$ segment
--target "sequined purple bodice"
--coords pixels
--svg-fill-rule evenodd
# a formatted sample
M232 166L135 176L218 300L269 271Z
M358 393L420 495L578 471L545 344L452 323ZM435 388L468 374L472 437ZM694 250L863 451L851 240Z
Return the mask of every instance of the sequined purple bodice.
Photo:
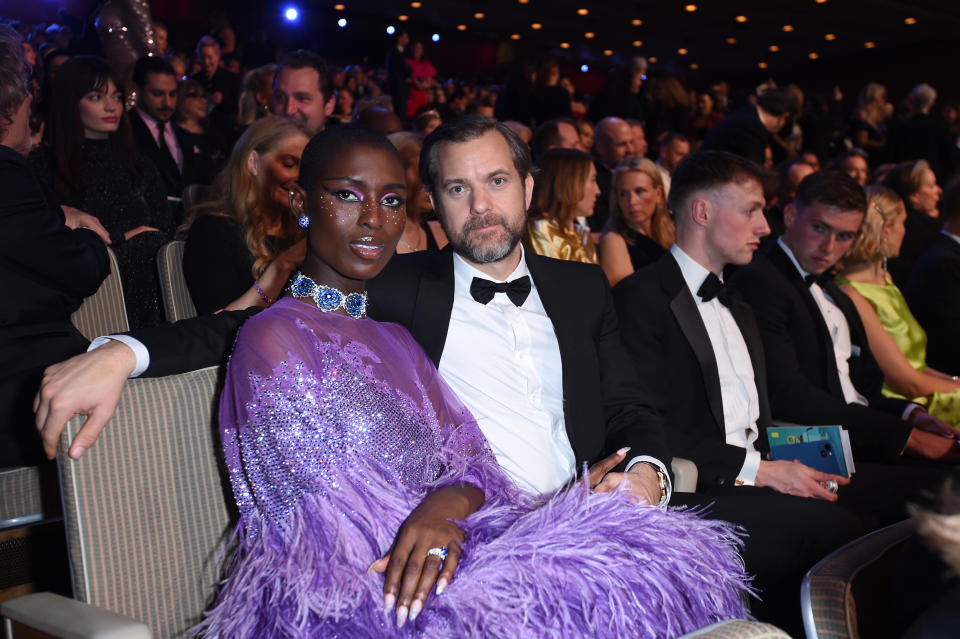
M294 300L282 300L269 315L273 320L284 319L289 323L264 322L266 312L248 322L230 365L245 367L250 390L243 399L242 419L226 421L221 414L221 431L231 480L241 513L246 516L254 510L274 522L279 522L303 493L322 494L337 487L344 473L369 473L374 468L394 478L414 492L438 477L442 465L435 455L443 443L437 408L416 369L418 359L408 352L413 340L400 327L320 312ZM233 406L221 406L230 414Z

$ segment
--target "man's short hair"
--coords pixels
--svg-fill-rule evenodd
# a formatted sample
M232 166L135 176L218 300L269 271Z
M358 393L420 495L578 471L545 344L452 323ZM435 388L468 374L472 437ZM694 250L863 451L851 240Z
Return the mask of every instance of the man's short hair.
M280 65L275 76L274 85L274 89L276 89L278 80L283 70L287 68L294 70L309 68L316 70L318 74L318 89L325 101L330 98L329 87L328 65L325 60L317 54L308 50L300 49L284 54L280 60Z
M757 97L757 104L762 108L773 116L778 117L790 113L793 103L793 101L787 89L783 88L774 88L766 91Z
M910 100L917 111L924 113L928 112L936 100L937 96L936 91L930 84L922 83L914 86L910 93Z
M665 134L660 143L659 149L666 149L670 147L674 141L689 143L689 139L683 133L672 131Z
M202 48L207 47L211 47L216 48L219 52L221 49L221 45L217 39L210 35L206 35L201 37L197 44L196 51L198 56Z
M860 157L869 165L869 156L868 152L858 147L854 147L843 152L832 162L830 168L836 170L842 171L847 160L853 157Z
M473 115L462 117L453 121L444 123L427 136L424 142L420 158L419 170L422 184L429 192L434 193L439 172L439 154L441 146L447 143L464 143L478 138L490 131L495 130L504 137L509 147L514 166L521 178L525 179L532 171L532 159L526 143L512 130L501 122L481 116Z
M541 124L534 130L530 146L534 158L539 159L546 150L553 146L558 147L562 145L563 139L559 132L559 124L564 123L573 126L575 131L579 134L576 121L570 118L561 117L549 120Z
M852 178L842 172L834 170L823 170L809 175L803 179L797 189L794 201L798 209L802 210L814 204L818 203L845 211L858 211L865 214L867 203L866 195L862 187Z
M943 192L940 204L940 217L943 222L960 221L960 177L956 177L948 183Z
M687 155L678 165L672 174L668 202L668 207L675 220L681 220L683 211L697 193L731 184L743 184L753 180L762 186L768 174L765 168L750 160L726 151L706 150Z
M176 73L171 63L167 58L156 56L143 56L136 61L133 70L133 80L136 85L143 88L147 83L147 76L151 74L158 74L169 75L176 78Z
M4 135L8 126L12 123L12 119L14 114L30 93L29 76L29 66L26 61L22 43L23 39L12 27L0 23L0 138Z

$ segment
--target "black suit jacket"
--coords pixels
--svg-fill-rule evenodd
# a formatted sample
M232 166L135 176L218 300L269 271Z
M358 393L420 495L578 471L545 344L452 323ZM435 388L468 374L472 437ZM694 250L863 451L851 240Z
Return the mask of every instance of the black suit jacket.
M643 387L624 351L608 283L599 267L543 257L527 252L527 265L543 304L554 326L561 355L566 430L579 467L585 462L592 463L627 445L633 448L630 455L650 455L666 462L670 457L663 437L662 418L655 412L648 389ZM368 283L371 318L399 323L408 329L434 363L438 365L445 345L454 298L453 251L448 249L438 252L422 252L396 256L379 276ZM147 375L164 375L225 362L236 328L259 308L193 319L133 333L152 353Z
M204 157L202 151L181 128L169 123L173 128L183 155L182 172L170 156L162 153L149 127L135 109L130 111L130 119L137 148L140 153L146 156L155 164L163 179L168 196L181 198L185 186L192 184L209 184L209 158Z
M849 325L854 352L849 361L851 381L860 393L867 398L869 405L847 404L843 396L831 337L809 288L790 259L777 243L770 243L759 251L750 265L737 271L732 279L754 310L768 363L768 392L774 418L801 424L818 425L841 424L848 428L855 456L865 461L892 461L898 458L909 437L911 426L899 418L909 402L884 397L881 392L884 377L869 348L864 328L852 301L830 280L824 285L825 290L843 312Z
M904 292L910 308L928 335L927 362L933 368L954 375L960 374L960 284L960 243L941 233L933 242L917 263Z
M655 386L653 396L665 422L664 431L671 453L691 459L699 469L699 489L733 485L746 456L746 449L727 444L718 366L706 328L675 258L669 252L651 266L640 270L620 282L613 291L624 343L641 378ZM765 361L759 332L751 308L728 286L730 298L728 306L745 340L753 365L760 405L758 451L767 451L765 431L771 420L767 397Z
M770 145L770 135L762 123L755 106L749 104L727 116L719 123L709 131L701 146L701 150L721 150L731 152L763 165L765 160L765 148Z

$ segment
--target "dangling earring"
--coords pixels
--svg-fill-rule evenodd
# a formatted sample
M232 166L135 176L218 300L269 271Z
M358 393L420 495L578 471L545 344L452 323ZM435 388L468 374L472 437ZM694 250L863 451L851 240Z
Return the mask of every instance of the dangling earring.
M298 218L298 225L304 229L308 228L310 224L310 220L307 215L303 215Z
M291 189L288 193L291 210L296 211L298 208L302 210L302 206L298 206L296 199L297 194L296 191ZM310 223L310 219L305 212L298 217L298 224L300 227L305 229L309 227Z

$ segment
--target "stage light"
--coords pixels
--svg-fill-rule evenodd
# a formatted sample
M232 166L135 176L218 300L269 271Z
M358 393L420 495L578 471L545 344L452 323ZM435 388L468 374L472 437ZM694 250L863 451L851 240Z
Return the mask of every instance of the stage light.
M580 67L580 71L583 72L588 72L589 70L589 66L586 64L582 64Z
M340 18L337 22L338 26L342 28L346 27L347 25L347 20L344 18Z
M794 27L790 24L786 24L782 26L782 30L785 32L792 32L794 31Z
M747 22L748 18L744 15L739 15L735 17L735 21L739 23L743 23Z
M765 62L762 62L758 63L758 68L762 69L766 69L768 68L768 64Z
M642 47L643 45L643 41L639 40L636 40L632 42L632 45L635 47Z
M438 42L440 39L440 37L438 33L434 33L433 35L432 33L431 40L434 42Z
M610 49L607 49L603 51L603 54L606 56L612 56L614 52Z
M398 20L402 22L405 21L409 20L409 16L405 14L402 14L398 16Z
M872 41L868 41L864 43L864 47L870 49L872 49L876 47L876 43Z
M569 42L561 42L560 45L561 48L565 49L569 49L571 45L570 44Z
M389 35L394 35L396 31L395 27L392 25L390 25L386 27L386 33Z
M905 18L904 23L907 25L913 25L917 23L917 22L916 18L912 17L909 17Z
M345 9L345 5L343 4L335 4L333 8L338 11L341 11Z
M836 40L836 35L832 33L826 33L824 37L826 41L831 41Z
M640 19L632 19L630 23L634 26L641 26L644 22Z
M542 28L542 24L540 23L533 23L530 25L532 30L539 30Z
M589 10L585 8L581 8L577 10L577 14L583 16L587 15L589 14Z
M691 4L689 4L685 6L685 10L688 12L694 12L698 9L697 5Z
M819 54L815 52L811 52L808 54L808 58L812 60L815 60L819 58Z
M299 11L297 7L293 6L289 6L284 9L283 14L285 19L289 22L296 22L299 18Z
M729 37L726 39L726 43L731 45L736 44L737 40L733 37Z
M688 50L685 48L681 48L676 52L680 55L686 55L688 54Z
M467 26L464 24L460 24L456 27L458 31L465 31L467 30Z
M515 34L511 34L510 38L513 40L519 40L521 39L521 35L517 33L513 33Z

